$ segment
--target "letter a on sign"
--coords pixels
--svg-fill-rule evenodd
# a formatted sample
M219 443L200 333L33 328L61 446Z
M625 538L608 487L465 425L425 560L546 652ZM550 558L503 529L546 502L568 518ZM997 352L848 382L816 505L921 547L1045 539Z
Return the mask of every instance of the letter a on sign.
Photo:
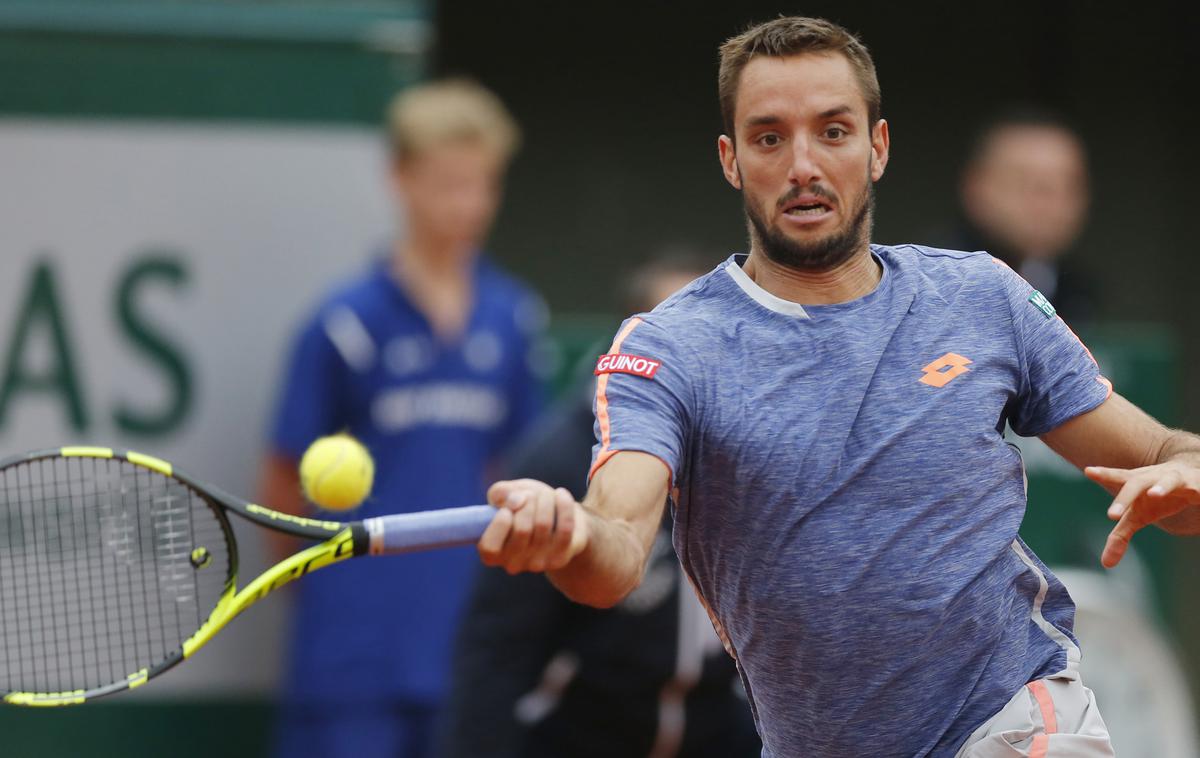
M661 365L661 361L634 355L620 354L607 354L599 357L594 375L617 373L626 373L652 379Z

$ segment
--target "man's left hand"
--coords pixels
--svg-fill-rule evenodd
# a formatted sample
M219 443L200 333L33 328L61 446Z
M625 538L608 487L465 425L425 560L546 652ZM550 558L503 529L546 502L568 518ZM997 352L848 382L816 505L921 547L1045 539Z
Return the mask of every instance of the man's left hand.
M1116 566L1124 555L1134 534L1148 525L1155 524L1174 534L1200 535L1200 468L1180 461L1170 461L1165 463L1132 469L1126 469L1089 466L1083 470L1089 478L1111 490L1119 490L1108 510L1109 518L1118 521L1108 538L1100 561L1107 569Z

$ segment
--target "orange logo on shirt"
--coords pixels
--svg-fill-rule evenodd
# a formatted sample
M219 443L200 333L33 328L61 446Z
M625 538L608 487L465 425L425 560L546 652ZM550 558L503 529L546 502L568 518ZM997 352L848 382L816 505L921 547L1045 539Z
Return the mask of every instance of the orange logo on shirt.
M969 371L965 366L973 362L966 357L950 352L931 362L922 369L924 375L919 381L928 385L939 388L944 386L958 376Z

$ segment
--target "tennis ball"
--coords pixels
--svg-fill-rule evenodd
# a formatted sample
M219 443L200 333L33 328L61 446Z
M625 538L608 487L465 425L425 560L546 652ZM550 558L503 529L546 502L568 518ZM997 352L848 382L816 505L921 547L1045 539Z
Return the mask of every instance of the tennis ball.
M356 507L370 494L374 472L374 463L367 449L353 437L345 434L338 434L318 439L307 449L301 460L299 469L302 488L307 498L316 505L329 510L348 510Z

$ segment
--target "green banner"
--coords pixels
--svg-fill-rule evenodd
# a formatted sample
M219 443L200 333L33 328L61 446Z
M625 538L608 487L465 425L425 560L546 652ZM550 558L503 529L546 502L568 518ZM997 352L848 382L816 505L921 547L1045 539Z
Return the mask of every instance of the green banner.
M428 3L418 1L264 1L89 2L85 0L0 0L0 71L0 113L143 118L379 123L386 103L395 91L423 76L434 35Z

